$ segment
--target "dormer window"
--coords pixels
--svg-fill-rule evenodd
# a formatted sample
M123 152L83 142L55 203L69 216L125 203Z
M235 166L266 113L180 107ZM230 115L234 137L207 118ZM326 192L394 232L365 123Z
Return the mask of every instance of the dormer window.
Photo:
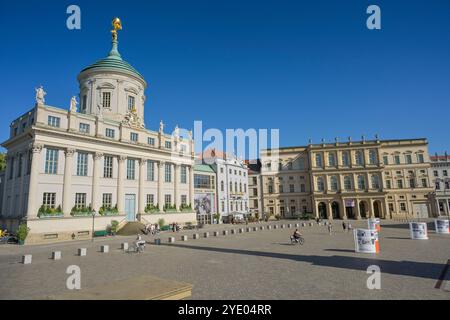
M103 108L111 108L111 103L110 105L111 99L111 92L103 92L102 95L102 102Z
M135 109L135 97L133 96L128 96L128 110L131 111L134 107Z

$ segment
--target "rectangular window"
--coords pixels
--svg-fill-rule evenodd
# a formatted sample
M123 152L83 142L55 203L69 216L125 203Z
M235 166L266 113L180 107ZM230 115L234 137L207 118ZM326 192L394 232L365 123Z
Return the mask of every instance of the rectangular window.
M403 187L403 180L397 180L397 187L400 189L404 188Z
M59 150L55 149L48 148L46 152L45 172L47 174L57 174L58 160L58 151Z
M295 187L292 183L289 187L290 188L290 192L293 193L295 192Z
M171 171L172 173L172 167L170 163L166 163L165 166L165 182L171 182L172 178Z
M154 205L154 195L152 194L147 194L146 199L146 204L147 206L152 205Z
M402 202L400 204L400 210L402 211L406 211L406 203Z
M408 155L405 155L405 158L406 164L412 164L412 158L410 154L406 154Z
M383 156L383 163L384 165L388 165L389 164L388 161L388 156Z
M155 139L151 137L148 137L148 144L152 146L156 145L155 144Z
M133 159L127 159L127 179L130 180L134 180L135 178L135 160Z
M54 209L56 205L56 193L43 193L43 200L42 205L47 208L51 208Z
M166 194L165 197L165 204L166 206L171 205L171 196L170 194Z
M103 92L102 95L103 108L110 108L111 94L110 92Z
M80 176L87 176L88 168L88 153L78 152L77 161L77 175Z
M82 133L89 133L90 131L90 125L85 123L80 123L79 126L79 131Z
M113 157L111 156L104 156L104 178L112 178L113 176Z
M397 165L401 164L400 163L400 156L399 155L395 155L394 158L396 166Z
M114 129L106 128L105 131L105 136L109 138L114 138L115 136L115 131Z
M75 206L77 209L86 208L86 193L76 193L75 198Z
M135 106L135 97L133 96L129 96L128 99L128 110L132 110Z
M415 180L416 179L412 178L408 180L410 181L409 182L410 188L415 188Z
M134 142L137 142L138 140L138 134L133 132L131 132L130 135L130 140Z
M186 184L187 182L187 170L186 166L181 166L181 182L182 184Z
M87 95L83 95L82 100L81 109L82 111L86 111L87 107Z
M443 170L443 176L448 176L448 171L447 170Z
M102 204L104 208L112 208L112 193L104 193L102 199Z
M438 171L436 170L434 170L433 173L435 177L438 177Z
M165 148L167 149L171 149L171 142L169 141L165 141Z
M386 180L386 187L387 189L391 189L391 180Z
M418 159L419 164L420 163L424 163L424 155L423 154L419 154L417 155Z
M153 161L149 161L148 159L147 164L147 180L150 181L154 181L155 172L154 167L155 169L155 163Z
M423 189L424 187L425 189L428 185L427 184L427 179L423 178L425 179L421 179Z
M59 129L60 125L60 119L59 117L49 116L48 117L48 125L54 127L58 127Z
M301 184L300 187L302 188L300 188L302 193L306 192L305 184Z

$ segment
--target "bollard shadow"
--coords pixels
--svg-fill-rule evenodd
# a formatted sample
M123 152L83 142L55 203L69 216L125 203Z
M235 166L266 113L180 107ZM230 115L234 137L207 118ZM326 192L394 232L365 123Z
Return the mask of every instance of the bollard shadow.
M326 256L291 254L268 252L247 250L226 248L210 247L204 247L185 244L184 245L174 244L163 244L161 245L176 247L184 249L196 250L213 252L231 254L247 255L271 258L292 260L298 262L305 262L317 266L353 270L366 272L369 265L378 265L383 273L388 274L437 280L445 264L428 262L410 261L402 261L384 260L378 259L374 256L371 258L365 258L358 256L362 254L355 253L355 256L338 256L340 255Z
M399 240L411 240L411 238L407 237L384 237L384 239L388 239Z

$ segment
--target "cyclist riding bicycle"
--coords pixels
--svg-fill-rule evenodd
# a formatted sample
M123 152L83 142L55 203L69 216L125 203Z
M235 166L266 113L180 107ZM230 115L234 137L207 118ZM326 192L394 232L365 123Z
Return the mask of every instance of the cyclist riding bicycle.
M135 246L136 244L136 248L140 248L142 251L145 246L146 241L144 240L142 240L142 238L140 234L138 234L136 239Z
M297 228L294 232L293 237L294 239L299 240L297 239L301 238L302 235L298 230Z

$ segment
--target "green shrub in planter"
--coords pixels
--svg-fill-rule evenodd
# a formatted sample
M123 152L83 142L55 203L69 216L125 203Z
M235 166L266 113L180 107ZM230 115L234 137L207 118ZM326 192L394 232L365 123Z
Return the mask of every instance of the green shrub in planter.
M60 205L56 208L52 208L43 205L39 208L37 216L40 217L62 217L63 215L63 213Z
M117 233L117 229L119 224L119 222L115 220L112 220L111 222L111 226L110 230L112 235L115 235Z
M145 209L144 211L147 213L156 213L160 211L159 209L159 205L148 204Z
M158 220L158 224L161 230L163 228L165 224L165 220L162 218Z
M17 235L18 240L19 244L24 244L24 242L30 230L25 223L21 223L18 228Z

